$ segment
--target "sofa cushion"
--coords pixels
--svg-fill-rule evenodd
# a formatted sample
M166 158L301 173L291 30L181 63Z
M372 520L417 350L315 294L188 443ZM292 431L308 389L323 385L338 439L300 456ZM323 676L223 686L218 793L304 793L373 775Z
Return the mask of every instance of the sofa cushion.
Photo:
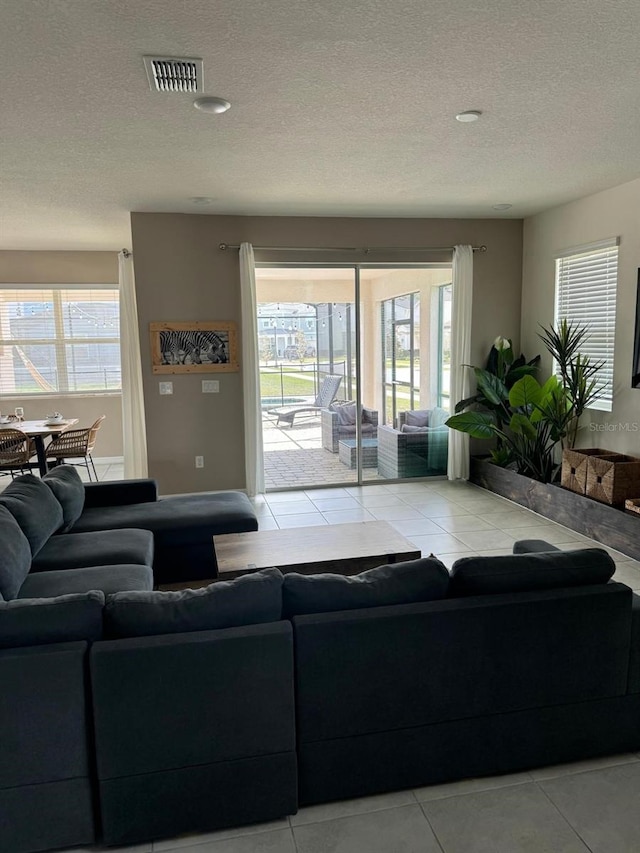
M63 525L58 532L67 532L81 515L85 500L85 490L84 485L75 467L70 465L61 465L55 467L41 478L51 490L61 506L63 514Z
M154 542L153 535L150 531L138 529L118 529L75 534L71 536L65 533L51 537L34 559L31 572L39 572L101 565L135 564L153 566Z
M593 548L561 552L541 552L512 555L462 558L455 562L451 574L449 596L453 597L530 591L608 583L615 571L615 563L604 549Z
M404 423L401 427L401 433L427 433L429 430L427 426L416 426Z
M410 426L421 427L425 427L429 426L431 410L412 410L405 413L405 424Z
M218 582L203 588L178 591L157 591L145 593L118 593L108 597L104 612L105 633L108 638L117 638L220 629L277 621L281 620L282 604L282 574L277 568L269 568L242 576L234 580Z
M84 640L91 641L100 639L102 635L102 614L105 598L103 592L91 591L80 594L62 595L50 598L20 599L8 602L0 602L0 648L9 648Z
M442 599L446 597L449 580L448 571L437 558L424 558L374 568L353 576L347 576L328 573L313 575L290 573L285 574L283 589L283 616L288 617L298 615L412 603Z
M6 600L15 599L29 571L31 563L31 550L27 539L13 515L4 507L0 505L0 598Z
M28 474L16 478L4 491L0 496L0 504L8 509L14 517L27 538L31 549L32 557L37 554L49 538L61 525L63 521L63 514L61 506L51 490L38 477Z
M145 591L153 589L153 572L149 566L131 564L127 565L108 565L29 574L20 591L19 598L47 598L52 596L86 592L97 589L106 595L123 591Z
M223 533L242 532L259 529L255 511L248 497L239 491L169 497L157 501L115 506L86 508L70 533L127 528L137 528L153 531L156 547L177 547L199 543L209 543L213 553L212 536Z

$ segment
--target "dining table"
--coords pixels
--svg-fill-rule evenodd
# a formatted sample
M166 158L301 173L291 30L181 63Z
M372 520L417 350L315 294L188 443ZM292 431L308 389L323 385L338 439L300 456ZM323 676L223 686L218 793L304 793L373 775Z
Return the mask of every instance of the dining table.
M47 473L48 468L46 458L46 451L45 440L48 436L52 438L65 432L74 426L80 421L76 418L66 418L58 423L48 422L45 420L24 420L22 421L14 420L4 426L20 430L33 439L37 457L38 469L41 477Z

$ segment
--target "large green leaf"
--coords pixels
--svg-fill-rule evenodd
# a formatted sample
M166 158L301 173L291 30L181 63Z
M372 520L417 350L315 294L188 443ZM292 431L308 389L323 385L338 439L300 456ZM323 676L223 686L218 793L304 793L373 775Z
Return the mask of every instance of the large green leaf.
M529 375L525 375L514 384L509 393L509 402L512 407L517 408L522 408L539 403L541 395L541 387L535 378Z
M526 415L519 413L513 414L509 424L510 429L515 433L522 435L528 438L535 439L537 435L536 428Z
M495 420L492 414L480 412L467 412L451 416L445 423L449 427L466 433L476 438L485 439L493 438L495 434Z
M494 405L499 405L504 400L508 399L508 391L506 387L499 377L487 370L476 368L474 370L478 390Z

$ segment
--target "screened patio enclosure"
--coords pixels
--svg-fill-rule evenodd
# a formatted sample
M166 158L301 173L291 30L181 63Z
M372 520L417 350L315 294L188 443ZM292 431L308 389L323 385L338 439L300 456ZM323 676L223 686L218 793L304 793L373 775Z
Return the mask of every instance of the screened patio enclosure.
M451 275L451 266L312 266L258 265L256 270L257 316L266 489L360 482L390 478L389 472L380 473L377 457L379 428L396 429L401 412L448 406ZM326 376L341 376L335 402L359 404L362 423L355 425L355 407L340 407L338 418L319 412L296 415L291 425L277 426L277 410L299 406L315 398Z

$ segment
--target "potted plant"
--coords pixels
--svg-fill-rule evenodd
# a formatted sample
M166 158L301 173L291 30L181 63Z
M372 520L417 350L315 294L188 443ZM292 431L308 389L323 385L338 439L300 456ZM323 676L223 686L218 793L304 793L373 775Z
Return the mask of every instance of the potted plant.
M581 355L577 349L586 336L586 329L561 320L557 328L544 328L539 336L556 361L560 375L553 374L542 386L535 377L539 356L527 363L522 355L515 361L510 339L496 338L485 370L474 368L478 390L475 396L457 403L456 413L446 422L448 426L480 439L497 439L495 448L491 453L492 462L544 483L555 482L561 465L558 449L574 445L582 412L600 395L595 375L602 365Z

